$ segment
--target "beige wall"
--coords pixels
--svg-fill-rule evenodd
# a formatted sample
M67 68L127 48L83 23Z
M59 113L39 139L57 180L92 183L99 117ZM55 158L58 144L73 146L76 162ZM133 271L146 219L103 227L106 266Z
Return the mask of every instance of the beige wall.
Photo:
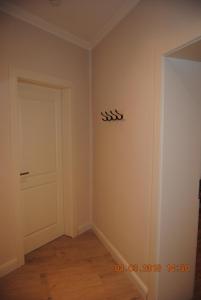
M73 140L73 179L74 197L78 202L78 226L88 224L90 219L89 212L89 184L89 118L89 55L88 51L80 48L55 37L26 23L0 13L0 105L0 155L1 159L0 176L0 242L0 266L16 257L15 240L15 227L13 207L13 199L11 195L12 188L11 181L11 151L10 128L10 107L8 83L8 71L9 65L17 68L52 76L71 81L73 85L72 116Z
M201 1L173 0L142 0L134 10L93 50L93 116L94 132L93 136L94 142L94 197L93 207L94 211L93 220L95 224L126 259L131 264L151 263L156 261L158 253L157 241L159 209L159 160L160 138L161 66L161 58L163 54L201 35ZM101 111L116 108L125 114L125 121L116 123L102 122L100 116ZM156 300L157 278L154 273L139 273L140 277L150 290L150 299Z

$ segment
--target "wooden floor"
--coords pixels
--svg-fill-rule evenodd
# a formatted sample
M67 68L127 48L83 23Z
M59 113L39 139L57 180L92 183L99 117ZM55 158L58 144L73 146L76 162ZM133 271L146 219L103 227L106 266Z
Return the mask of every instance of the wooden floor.
M8 275L0 280L0 300L92 300L141 300L140 296L124 273L115 273L113 269L115 263L111 256L91 231L90 231L74 239L63 236L52 242L34 251L26 256L26 265Z

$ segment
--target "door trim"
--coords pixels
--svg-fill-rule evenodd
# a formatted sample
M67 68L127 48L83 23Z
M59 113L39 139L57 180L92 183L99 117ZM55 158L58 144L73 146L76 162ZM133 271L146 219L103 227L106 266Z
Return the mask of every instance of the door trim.
M71 120L72 110L71 106L72 102L72 93L73 87L71 82L61 79L39 73L16 69L17 68L9 67L9 87L10 95L9 93L11 114L11 133L12 179L11 185L13 202L15 213L15 230L18 267L24 264L24 244L22 220L22 209L20 193L20 175L19 177L20 170L19 159L20 155L19 134L19 117L18 110L19 106L18 99L18 82L21 81L38 84L39 85L59 89L62 91L62 143L62 149L63 181L65 185L63 184L64 219L64 233L69 236L73 237L76 236L78 231L77 226L77 204L73 195L73 183L72 176L73 172L72 149L72 118Z

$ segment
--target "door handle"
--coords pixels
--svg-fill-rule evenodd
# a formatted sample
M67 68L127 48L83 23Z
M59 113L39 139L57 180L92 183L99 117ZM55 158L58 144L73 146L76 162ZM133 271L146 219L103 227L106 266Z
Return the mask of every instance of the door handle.
M23 172L19 174L21 175L20 176L28 175L30 172Z

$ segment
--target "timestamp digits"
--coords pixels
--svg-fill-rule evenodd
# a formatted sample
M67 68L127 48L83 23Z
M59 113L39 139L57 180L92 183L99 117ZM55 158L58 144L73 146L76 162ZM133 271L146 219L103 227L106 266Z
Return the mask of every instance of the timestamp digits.
M163 270L164 270L170 273L177 272L189 272L190 270L190 265L188 264L171 264L171 263L164 266L163 266L160 264L130 264L127 266L126 266L123 264L118 264L114 265L113 270L116 272L156 272L160 272Z

